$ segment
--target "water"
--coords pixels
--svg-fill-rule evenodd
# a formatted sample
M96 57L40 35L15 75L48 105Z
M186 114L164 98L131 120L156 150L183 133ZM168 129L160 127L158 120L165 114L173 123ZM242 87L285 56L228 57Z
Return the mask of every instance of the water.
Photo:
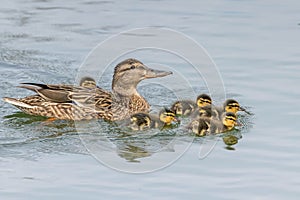
M180 199L184 198L197 199L298 199L300 182L299 159L299 101L300 93L298 89L300 72L299 65L300 61L299 18L300 5L298 1L209 1L184 3L180 1L134 1L130 3L109 1L74 1L66 3L59 1L27 1L16 0L3 2L0 9L0 78L1 96L23 97L32 93L15 87L19 82L73 83L79 66L90 50L100 42L117 33L133 28L148 26L153 27L166 27L182 32L204 46L217 65L225 86L227 96L236 98L241 104L247 106L255 115L246 121L249 127L241 132L242 137L232 150L228 150L220 138L210 139L217 142L211 153L204 159L199 159L199 152L204 141L197 138L184 154L176 162L155 172L144 174L130 174L114 170L102 164L92 157L82 143L73 123L69 122L57 122L45 125L42 118L33 118L17 113L17 109L3 102L0 103L1 115L0 144L0 194L2 199L61 199L66 198L81 199L85 198L94 199L105 198L109 199L132 198ZM113 133L110 137L113 144L120 146L118 154L104 154L112 156L110 160L129 164L137 169L146 162L165 159L177 153L190 137L183 137L178 146L166 148L162 152L150 153L152 149L141 149L137 147L158 148L173 135L161 134L153 138L146 136L139 138ZM150 97L149 91L160 91L153 89L146 89L149 85L145 84L140 88L154 105L167 104L166 98L159 96L157 101ZM197 92L201 92L205 88L202 84L194 87ZM180 65L177 61L166 61L162 63ZM103 81L103 88L109 88L110 83ZM145 56L144 60L154 62L153 58ZM154 55L158 60L163 59L162 55ZM92 139L100 136L90 134Z

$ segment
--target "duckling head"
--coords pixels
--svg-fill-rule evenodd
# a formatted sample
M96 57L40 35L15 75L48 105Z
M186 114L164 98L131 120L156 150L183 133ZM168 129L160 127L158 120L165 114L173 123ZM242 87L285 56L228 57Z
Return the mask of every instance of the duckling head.
M161 77L166 76L172 74L172 72L166 71L156 70L149 68L141 62L135 59L130 58L125 60L120 63L115 67L114 72L112 86L112 90L120 94L125 96L129 96L134 94L137 93L136 88L139 82L145 79Z
M227 127L229 131L230 130L236 125L236 123L237 117L235 113L231 112L227 112L223 114L222 121L223 125Z
M179 101L176 102L172 105L171 110L177 115L183 115L183 106L181 102Z
M166 108L164 108L164 109L160 111L159 116L160 122L161 120L164 124L165 122L165 125L169 125L173 122L178 122L178 118L177 120L175 113L172 111Z
M225 101L224 106L224 111L227 112L237 113L240 109L240 105L239 104L236 100L232 99L229 99Z
M197 103L198 107L199 107L201 108L212 104L212 100L210 96L206 94L202 94L198 96L197 99Z
M201 117L205 117L209 118L216 117L216 115L213 111L211 106L203 106L205 107L201 107L199 110L199 116Z
M225 101L224 106L224 111L228 112L232 112L237 113L237 111L242 111L248 114L248 115L252 115L254 114L250 112L245 109L246 108L241 107L237 101L232 99L229 99Z
M131 122L130 127L134 130L143 130L149 128L150 128L151 122L151 120L149 116L143 113L137 113L133 115L132 115L130 119Z
M80 86L91 89L98 87L96 85L96 82L93 78L89 77L83 77L80 82Z

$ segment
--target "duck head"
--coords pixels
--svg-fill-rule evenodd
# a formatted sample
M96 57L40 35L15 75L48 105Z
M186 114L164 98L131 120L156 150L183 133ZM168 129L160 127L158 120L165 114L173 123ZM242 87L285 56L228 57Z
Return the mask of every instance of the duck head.
M134 94L137 93L136 88L139 82L145 79L155 78L159 77L163 77L172 74L172 72L152 69L148 67L141 62L135 59L130 58L125 60L120 63L115 67L112 85L112 89L113 91L125 96L129 96Z

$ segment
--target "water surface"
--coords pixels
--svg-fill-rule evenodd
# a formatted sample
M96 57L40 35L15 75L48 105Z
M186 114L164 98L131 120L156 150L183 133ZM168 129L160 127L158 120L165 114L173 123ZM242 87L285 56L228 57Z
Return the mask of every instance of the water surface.
M247 106L255 115L246 121L249 126L238 133L241 138L234 149L228 149L219 137L204 140L198 137L183 155L174 163L158 171L146 174L130 174L117 171L102 164L91 156L81 141L74 124L70 122L57 122L44 126L42 118L34 118L18 113L17 109L0 101L1 116L0 141L0 194L3 199L61 199L65 198L82 199L97 199L101 198L114 199L126 198L165 199L200 198L213 199L296 199L300 194L299 129L298 120L300 115L299 96L300 57L299 22L300 5L297 0L285 1L220 1L206 2L192 1L188 3L177 1L132 1L131 3L110 1L74 1L66 3L59 1L14 0L3 2L0 11L0 78L1 96L23 97L32 93L16 86L20 82L65 83L74 83L78 68L90 50L100 42L115 34L132 28L145 27L165 27L179 31L187 35L205 47L217 65L223 80L227 96L235 98L243 105ZM183 136L178 146L166 146L173 134L164 133L153 138L149 136L138 137L112 133L110 138L113 144L119 147L119 152L112 154L111 161L120 160L137 168L149 160L162 159L174 154L189 137ZM144 83L139 89L149 100L152 105L167 105L172 96L164 97L158 94L156 99L150 96L159 92L159 87ZM218 141L210 154L203 159L199 159L199 153L203 144L211 140ZM207 91L202 81L192 86L197 92ZM110 88L110 72L100 84L106 89ZM155 62L151 54L142 54L140 58L148 62ZM166 58L164 64L179 66L183 64ZM164 60L164 54L155 54L155 59ZM96 134L91 134L89 139L98 138ZM185 76L190 72L182 70Z

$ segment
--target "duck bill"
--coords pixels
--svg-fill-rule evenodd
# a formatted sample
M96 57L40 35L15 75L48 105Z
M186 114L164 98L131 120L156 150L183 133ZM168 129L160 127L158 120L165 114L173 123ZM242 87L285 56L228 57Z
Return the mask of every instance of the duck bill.
M166 75L171 75L172 73L171 71L167 71L157 70L149 68L147 68L147 71L145 75L144 74L144 78L148 79L149 78L154 78L168 76Z

